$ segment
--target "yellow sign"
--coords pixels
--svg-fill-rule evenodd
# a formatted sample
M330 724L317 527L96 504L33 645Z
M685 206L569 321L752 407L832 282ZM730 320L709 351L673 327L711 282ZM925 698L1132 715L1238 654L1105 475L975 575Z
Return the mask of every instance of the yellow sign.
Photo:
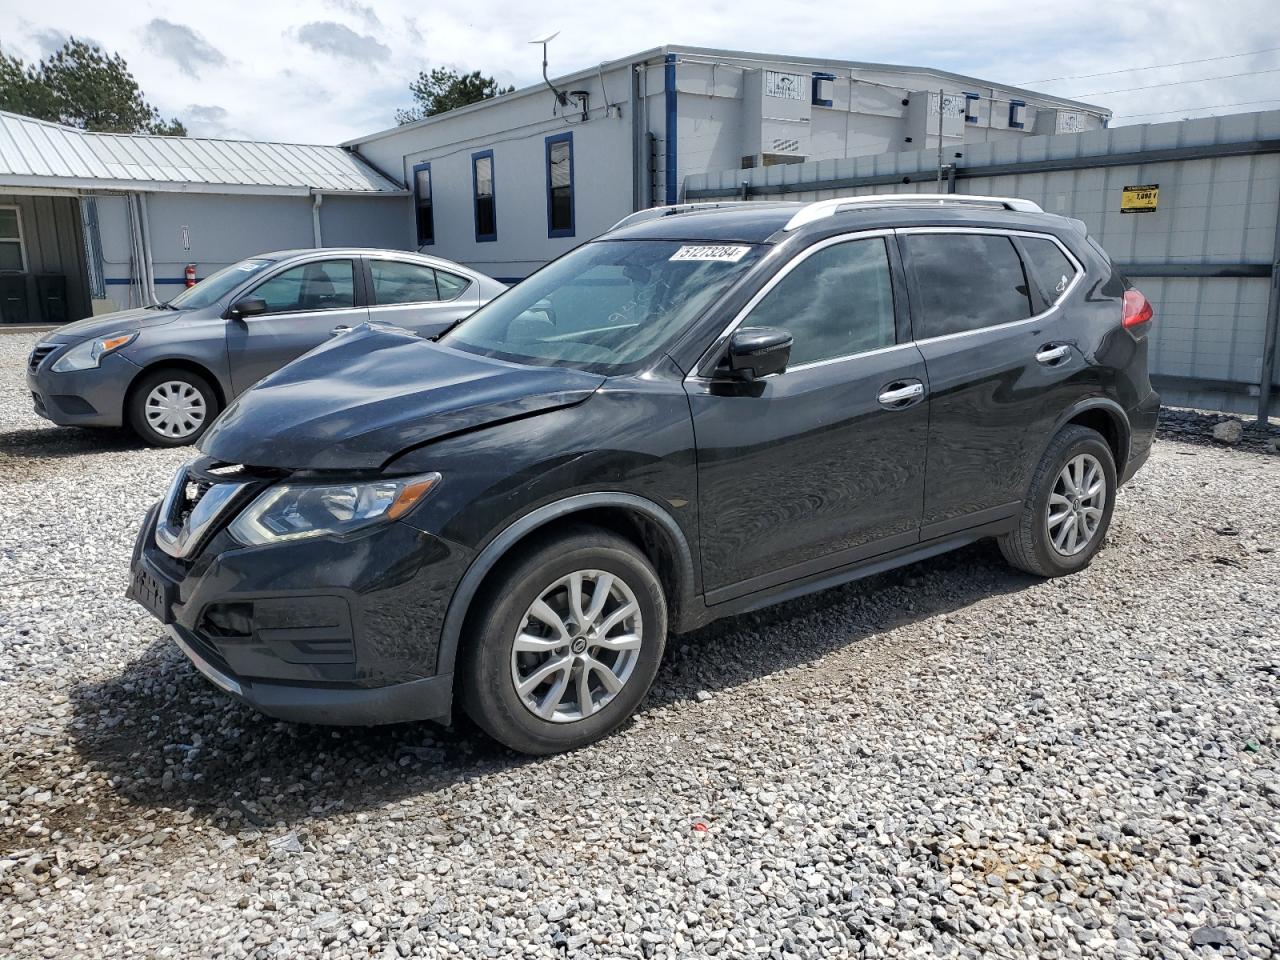
M1144 185L1124 186L1122 190L1121 213L1145 213L1157 211L1159 184Z

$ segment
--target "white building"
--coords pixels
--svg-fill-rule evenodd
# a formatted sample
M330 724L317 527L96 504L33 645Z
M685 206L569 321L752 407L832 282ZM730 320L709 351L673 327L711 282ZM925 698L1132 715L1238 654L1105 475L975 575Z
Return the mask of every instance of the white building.
M574 73L540 85L353 140L343 145L392 179L401 179L413 189L413 208L402 213L403 245L460 261L500 279L518 279L637 209L680 201L685 176L737 168L939 148L939 131L944 162L966 143L1046 133L1081 132L1105 127L1111 113L1104 108L929 68L779 56L667 45Z

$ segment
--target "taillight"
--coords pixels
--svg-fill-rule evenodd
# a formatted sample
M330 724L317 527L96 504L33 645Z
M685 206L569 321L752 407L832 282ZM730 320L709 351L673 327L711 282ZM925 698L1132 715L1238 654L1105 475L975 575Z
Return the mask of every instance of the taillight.
M1153 320L1154 314L1151 304L1143 294L1136 289L1128 289L1123 296L1122 326L1132 332Z

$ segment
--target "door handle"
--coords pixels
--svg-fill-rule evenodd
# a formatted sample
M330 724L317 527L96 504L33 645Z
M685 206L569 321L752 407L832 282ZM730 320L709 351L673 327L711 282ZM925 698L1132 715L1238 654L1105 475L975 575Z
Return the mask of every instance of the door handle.
M1071 349L1069 345L1065 344L1059 344L1057 345L1047 345L1043 347L1036 353L1035 358L1038 362L1047 365L1054 365L1065 359L1070 355Z
M331 331L331 336L334 336L348 332L353 328L348 325L336 325Z
M912 405L922 399L925 393L924 385L918 381L895 381L885 386L877 397L879 403L883 406L893 409L901 409Z

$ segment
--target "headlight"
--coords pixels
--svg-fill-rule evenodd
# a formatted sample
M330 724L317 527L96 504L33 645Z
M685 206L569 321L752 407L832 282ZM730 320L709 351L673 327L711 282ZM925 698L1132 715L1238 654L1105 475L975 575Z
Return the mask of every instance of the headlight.
M284 483L264 491L229 526L230 533L244 545L258 545L319 536L342 536L379 522L394 519L405 514L440 481L440 473L365 482L328 485Z
M68 351L54 363L51 369L55 372L70 372L98 367L103 356L120 349L136 339L138 332L114 334L104 338L90 340L80 344Z

